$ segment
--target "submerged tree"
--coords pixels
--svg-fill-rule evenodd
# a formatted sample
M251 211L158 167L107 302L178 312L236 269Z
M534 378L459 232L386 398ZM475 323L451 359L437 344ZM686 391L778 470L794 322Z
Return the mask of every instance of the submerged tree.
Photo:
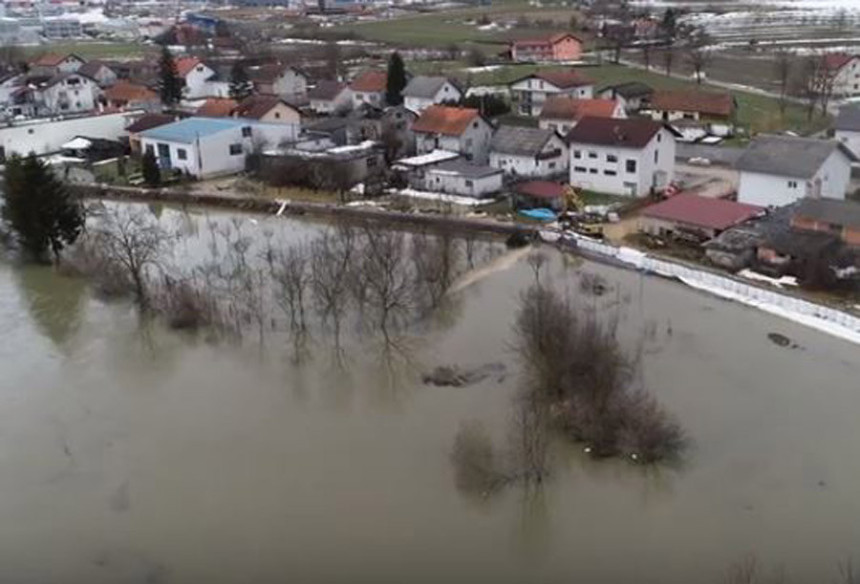
M76 241L84 226L84 215L79 200L74 197L46 164L33 154L25 158L14 156L7 161L3 184L4 198L2 217L9 226L22 250L36 261L45 261L49 251L57 262L61 252L67 246Z

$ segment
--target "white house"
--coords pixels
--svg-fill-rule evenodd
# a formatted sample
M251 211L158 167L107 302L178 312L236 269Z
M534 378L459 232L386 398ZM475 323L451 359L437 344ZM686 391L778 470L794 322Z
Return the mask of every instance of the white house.
M574 98L589 99L593 97L594 87L593 81L583 76L577 70L571 69L570 70L538 72L516 80L510 84L511 97L518 105L518 112L524 115L535 116L540 114L544 103L549 96L556 95L563 95Z
M368 70L363 72L353 79L349 86L353 95L353 106L357 108L364 104L368 104L377 107L383 107L385 104L385 96L387 84L387 72L378 70Z
M735 166L739 173L738 201L763 207L788 205L805 197L818 198L844 199L849 184L852 162L857 162L857 158L845 145L838 141L782 136L757 136L749 145L744 153L737 161Z
M451 80L445 77L416 76L412 78L402 92L405 107L410 110L419 113L431 105L453 102L458 103L464 94Z
M309 106L311 110L318 114L332 114L347 111L352 108L352 91L347 84L341 82L330 80L320 80L316 86L308 91Z
M835 139L845 145L855 156L860 157L860 105L854 104L842 106L834 123Z
M197 99L207 97L229 97L229 83L217 80L217 76L215 71L196 57L183 57L175 60L177 71L185 83L184 94L185 99Z
M614 119L587 117L581 120L567 136L570 159L570 183L575 187L604 193L637 197L642 197L666 187L674 179L676 135L670 128L660 123L644 119Z
M831 53L823 56L823 65L827 70L832 80L832 94L839 96L847 96L860 95L860 56L837 53Z
M435 150L428 153L401 159L395 161L391 168L396 172L401 173L411 187L420 190L429 190L427 183L426 185L427 172L432 168L442 163L456 160L461 158L458 153L441 150Z
M257 93L279 96L284 99L295 101L304 99L307 94L307 76L295 68L279 63L272 63L248 68L247 73L252 82Z
M118 75L112 68L102 61L95 60L91 60L82 65L77 72L86 76L94 80L102 87L108 87L114 84L118 79Z
M29 72L34 74L45 75L55 75L65 73L71 73L76 71L85 64L85 60L73 54L62 55L58 54L48 53L40 56L29 63Z
M447 194L478 198L485 197L501 191L503 184L503 174L501 170L483 165L476 165L459 159L438 164L428 169L426 173L425 185L428 190Z
M477 109L435 105L424 110L411 127L415 138L417 154L425 154L438 149L458 152L468 160L478 163L486 163L493 129L489 122L482 117Z
M564 96L551 96L545 101L539 116L539 127L555 131L565 136L583 117L597 117L623 119L627 117L626 112L620 102L607 99L581 99Z
M567 146L563 139L553 130L520 126L500 126L495 132L490 145L489 164L509 175L523 177L547 177L567 171L569 162Z
M652 94L648 105L643 107L655 121L671 122L679 120L716 122L731 123L734 117L736 106L734 97L729 92L720 92L680 89L676 90L662 90L656 91Z
M139 134L142 152L152 152L156 157L161 168L180 170L196 177L207 177L235 173L245 169L247 156L267 146L276 147L296 139L297 131L293 125L260 123L245 119L217 118L196 118L192 117L144 131Z
M62 145L77 136L117 140L126 135L126 128L143 112L125 112L84 117L73 117L61 120L49 119L29 120L0 127L0 160L15 153L24 156L32 152L38 155L47 154L59 151Z

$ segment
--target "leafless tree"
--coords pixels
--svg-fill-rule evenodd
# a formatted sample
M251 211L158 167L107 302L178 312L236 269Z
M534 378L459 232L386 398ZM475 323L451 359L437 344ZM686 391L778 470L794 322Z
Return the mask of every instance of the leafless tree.
M459 274L461 261L458 243L451 232L447 230L443 230L437 234L431 235L424 233L413 234L411 249L412 257L415 268L416 290L420 305L430 310L438 307L443 297Z
M780 91L779 104L781 114L784 115L787 103L787 97L790 86L792 71L792 55L786 51L780 51L775 54L774 61L774 72L778 82Z
M407 262L405 237L402 232L366 227L363 234L364 246L363 260L360 267L366 292L367 303L373 315L376 326L382 334L387 346L392 344L392 331L401 325L410 312L414 278Z
M641 48L643 59L644 64L646 69L650 71L651 63L652 46L650 42L646 40L642 45Z
M311 289L318 313L323 322L332 326L336 353L339 359L341 348L341 328L343 319L349 304L349 293L350 272L353 268L355 233L351 227L341 224L326 232L319 238L310 244L310 277Z
M171 237L157 222L153 220L141 209L122 206L107 207L99 223L89 230L88 236L93 238L105 258L115 265L121 267L132 284L137 304L143 309L148 308L149 299L147 292L147 270L159 268L163 253Z
M666 76L671 76L673 63L674 63L675 52L672 46L667 46L661 53L661 55L665 71Z

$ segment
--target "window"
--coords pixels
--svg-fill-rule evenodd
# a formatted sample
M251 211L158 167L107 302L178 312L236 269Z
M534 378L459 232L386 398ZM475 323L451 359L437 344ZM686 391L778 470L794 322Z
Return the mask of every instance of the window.
M479 127L479 123L476 121L475 121L472 126L475 130L476 129Z
M635 173L637 169L637 161L632 159L627 159L625 165L625 169L627 173Z
M586 171L586 167L576 166L574 168L574 172L581 173L585 173Z
M590 174L598 174L598 169L596 168L590 168L589 171Z
M146 152L150 154L154 155L155 149L154 151L154 146L151 144L147 144L146 147Z
M595 152L592 151L588 152L588 157L591 159L596 159L598 158L598 154Z
M378 165L377 164L378 161L376 157L368 157L366 161L366 166L369 168L374 168Z
M467 149L471 149L473 144L473 142L471 138L467 138L465 142L465 146Z
M242 145L237 143L238 144L230 144L229 147L229 154L233 156L240 155L243 153Z
M471 180L465 180L465 186L470 188L473 187L473 181Z
M548 166L550 170L552 170L556 168L556 163L554 162L550 162Z
M582 157L582 155L581 151L577 150L574 150L573 153L574 158L577 159L581 159Z
M659 150L655 150L654 153L654 162L657 163L659 162Z
M553 123L549 123L551 124L548 124L548 129L555 131L559 130L558 129L557 125Z
M242 127L242 136L245 137L251 137L252 133L252 130L250 126L244 126L246 127Z
M281 115L280 112L275 112L274 116L276 119L280 119Z
M617 163L618 159L616 155L608 154L606 156L606 161L612 163Z
M614 170L604 170L603 173L604 175L609 176L616 176L617 174L618 173Z
M658 132L657 135L657 141L659 144L662 140L662 132Z
M563 125L562 128L562 133L566 134L567 133L570 131L570 126L568 125Z
M687 112L683 113L683 119L692 120L696 119L695 118L695 114Z
M177 159L180 160L187 160L187 152L185 149L179 148L177 150Z
M795 189L797 188L798 184L796 181L788 181L788 188Z

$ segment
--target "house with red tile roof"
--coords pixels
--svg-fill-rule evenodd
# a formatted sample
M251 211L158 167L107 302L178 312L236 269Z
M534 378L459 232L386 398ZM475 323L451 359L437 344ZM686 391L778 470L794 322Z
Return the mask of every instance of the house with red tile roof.
M185 81L184 98L189 99L196 99L210 97L229 97L229 83L218 79L215 70L210 67L197 57L187 56L174 59L178 75Z
M723 231L762 215L766 210L762 207L733 201L690 194L680 194L645 208L640 213L638 227L640 231L662 237L680 238L700 242L714 237Z
M300 112L277 95L253 95L246 98L235 107L230 114L234 117L250 119L268 123L294 124L298 126L301 120Z
M678 90L657 90L652 95L647 109L653 120L668 122L680 120L732 122L735 115L736 103L734 97L728 92L715 92L686 89Z
M666 188L674 178L676 141L677 133L665 124L642 118L622 119L585 117L566 135L570 156L570 184L578 188L610 194L638 197L643 197Z
M352 92L353 98L353 106L357 108L364 104L380 107L385 106L385 96L387 85L387 72L379 70L366 70L353 79L349 86Z
M544 103L549 97L558 95L582 99L592 99L594 90L594 82L578 71L572 68L558 71L541 71L521 78L514 81L509 85L512 99L517 105L518 112L523 115L536 116L540 115Z
M572 61L580 59L582 55L583 45L582 40L570 33L561 33L539 38L515 40L510 45L511 59L516 62L523 62Z
M482 117L477 109L438 105L433 105L425 109L412 125L412 131L415 136L417 154L426 154L438 149L459 153L468 160L483 164L487 162L490 142L493 134L493 126Z
M624 107L617 100L601 99L580 99L563 96L550 96L545 102L539 117L539 127L556 131L565 136L583 117L594 117L622 119L627 117Z
M30 61L29 65L30 67L29 72L33 74L52 75L56 75L62 73L71 73L76 71L87 62L84 59L74 54L66 54L46 53Z
M828 53L822 57L823 65L829 73L833 81L832 90L833 95L842 96L847 96L860 95L860 56L841 53Z

